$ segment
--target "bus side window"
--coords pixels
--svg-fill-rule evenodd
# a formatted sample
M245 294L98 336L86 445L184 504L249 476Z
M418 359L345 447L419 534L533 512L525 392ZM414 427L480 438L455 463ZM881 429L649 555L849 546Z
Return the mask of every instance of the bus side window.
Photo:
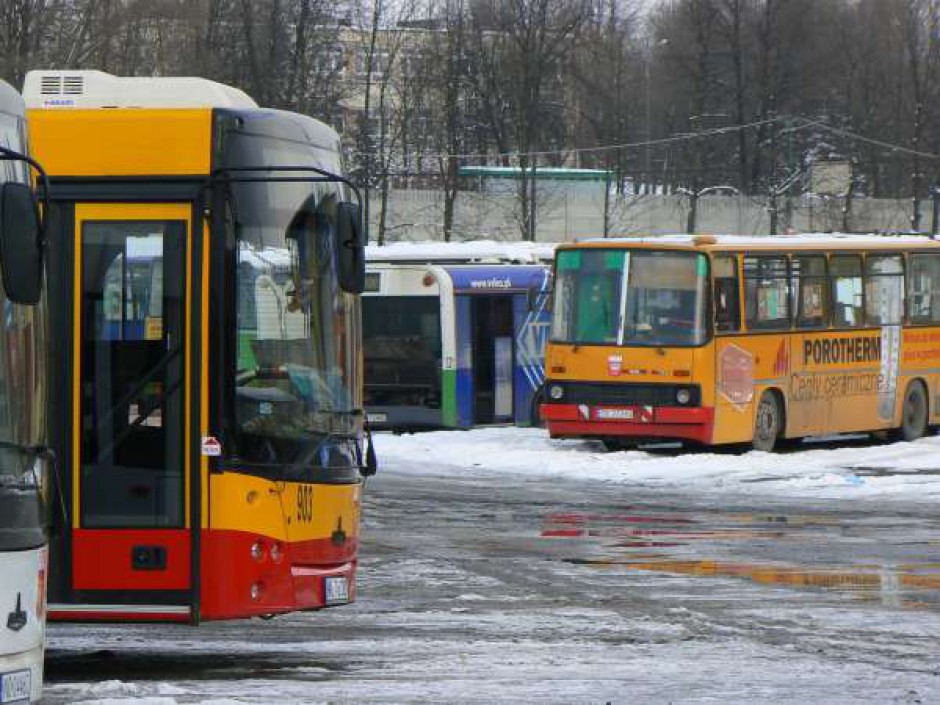
M714 260L714 290L715 322L716 330L720 332L738 331L740 327L740 301L737 264L737 258L733 256L717 256Z
M781 254L771 256L746 256L744 260L745 304L746 321L749 328L764 330L789 330L791 321L789 278L787 257Z
M903 298L904 286L904 270L902 255L867 255L865 263L865 296L867 324L876 326L901 324L904 312Z
M793 265L794 280L793 286L796 299L794 303L799 328L822 328L828 326L828 283L826 269L826 260L824 255L794 256Z
M833 325L837 328L846 328L861 327L864 323L862 272L861 256L857 255L833 255L830 259L830 270L833 312Z
M940 255L934 254L917 254L910 257L910 270L908 280L908 295L909 315L912 322L920 324L940 322Z

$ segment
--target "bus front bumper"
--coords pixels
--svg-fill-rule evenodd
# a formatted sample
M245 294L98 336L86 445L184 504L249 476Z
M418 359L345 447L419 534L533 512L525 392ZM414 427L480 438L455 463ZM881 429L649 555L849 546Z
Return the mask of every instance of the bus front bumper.
M330 539L312 540L292 543L273 541L267 537L239 531L210 531L203 531L202 558L201 620L219 620L271 615L300 611L313 610L355 602L358 538L352 536L340 547Z
M540 409L541 418L545 421L552 438L627 438L647 440L677 440L707 443L711 442L714 419L714 409L709 407L620 406L576 404L541 404Z

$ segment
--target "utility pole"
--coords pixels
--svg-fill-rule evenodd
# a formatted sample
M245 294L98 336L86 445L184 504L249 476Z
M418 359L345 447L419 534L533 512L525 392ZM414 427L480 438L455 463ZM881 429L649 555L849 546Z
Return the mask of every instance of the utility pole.
M919 101L915 104L912 144L913 153L912 158L912 211L910 219L911 231L915 233L920 232L921 225L920 210L920 191L923 175L920 170L920 162L918 150L920 149L920 138L923 122L922 114L923 110L923 103Z
M931 191L932 195L932 203L933 207L932 212L932 218L931 233L932 237L936 237L940 231L940 182L933 184Z
M777 164L778 160L777 149L777 136L776 113L772 109L769 114L770 124L771 155L770 188L770 201L769 205L770 225L770 235L777 235L779 214L778 209L778 193ZM771 99L773 105L773 95Z
M609 238L609 218L610 196L610 170L609 165L605 168L604 189L604 207L603 218L603 238ZM606 159L605 163L609 161Z
M648 196L651 192L651 118L652 114L651 107L651 76L652 48L648 48L645 65L646 111L646 137L647 143L645 146L645 162L644 185L643 190Z

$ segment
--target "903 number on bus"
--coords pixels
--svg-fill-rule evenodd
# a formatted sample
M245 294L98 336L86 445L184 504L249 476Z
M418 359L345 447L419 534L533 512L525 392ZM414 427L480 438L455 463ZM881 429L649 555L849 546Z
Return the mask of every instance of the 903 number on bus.
M297 492L297 505L296 509L297 521L301 523L310 523L313 519L313 508L314 504L313 493L313 487L309 485L299 485Z

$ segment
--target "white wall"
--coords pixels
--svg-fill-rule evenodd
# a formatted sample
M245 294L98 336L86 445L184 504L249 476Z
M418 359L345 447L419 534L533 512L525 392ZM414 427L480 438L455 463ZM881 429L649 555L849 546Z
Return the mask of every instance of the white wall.
M611 236L685 231L689 199L678 195L640 195L612 198L609 206L610 222ZM602 236L604 223L602 195L594 198L575 197L562 190L539 202L537 240L548 242ZM519 230L514 214L514 198L510 195L461 192L456 203L455 240L489 239L519 240ZM436 191L401 190L390 193L387 240L440 240L442 236L443 203L442 194ZM696 232L722 233L748 235L769 234L770 219L765 198L711 195L699 199ZM848 230L854 232L902 231L910 227L911 200L854 199ZM793 200L792 227L798 232L842 231L842 200L817 198ZM925 200L921 205L921 230L930 229L932 204ZM379 199L373 196L371 237L375 241ZM785 202L780 200L778 230L782 231L786 225Z

